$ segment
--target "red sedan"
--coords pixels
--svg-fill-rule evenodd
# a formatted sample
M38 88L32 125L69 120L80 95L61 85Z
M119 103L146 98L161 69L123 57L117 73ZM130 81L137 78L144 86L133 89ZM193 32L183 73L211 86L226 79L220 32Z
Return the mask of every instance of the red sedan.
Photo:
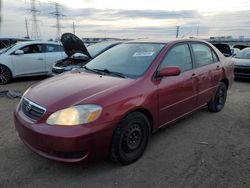
M222 110L226 101L227 91L230 87L234 78L232 62L224 57L215 47L206 42L198 40L176 40L168 42L128 42L115 47L105 52L90 62L85 67L43 81L27 90L23 96L14 114L16 128L21 139L30 149L44 157L59 161L72 162L101 158L109 156L113 160L125 164L129 164L139 159L146 148L149 138L152 133L176 120L207 105L209 111L218 112Z

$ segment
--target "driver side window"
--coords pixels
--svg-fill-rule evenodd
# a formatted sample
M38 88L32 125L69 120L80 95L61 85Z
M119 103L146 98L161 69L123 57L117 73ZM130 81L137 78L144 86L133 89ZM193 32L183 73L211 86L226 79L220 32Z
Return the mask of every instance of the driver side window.
M182 44L176 46L171 49L170 50L167 54L165 58L162 63L161 62L160 68L162 68L170 66L176 66L180 68L182 72L187 71L192 69L193 67L191 56L189 48L187 44Z
M42 45L38 44L33 44L35 45L29 45L22 48L19 50L23 50L24 52L24 54L38 53L42 53Z

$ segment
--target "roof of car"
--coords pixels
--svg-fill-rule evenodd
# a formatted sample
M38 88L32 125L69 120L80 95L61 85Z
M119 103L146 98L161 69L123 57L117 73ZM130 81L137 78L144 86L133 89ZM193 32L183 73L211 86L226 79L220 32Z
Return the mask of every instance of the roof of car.
M170 40L162 39L138 39L136 40L129 41L126 43L138 43L136 42L141 43L154 43L165 44L169 43L182 42L203 42L207 43L207 41L198 39L174 39Z
M24 44L60 44L61 46L61 43L60 42L46 41L21 41L17 43Z

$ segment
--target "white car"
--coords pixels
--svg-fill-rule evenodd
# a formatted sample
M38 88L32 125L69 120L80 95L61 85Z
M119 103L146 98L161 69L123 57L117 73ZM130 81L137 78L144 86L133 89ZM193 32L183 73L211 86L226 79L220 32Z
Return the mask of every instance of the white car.
M18 43L13 46L0 50L0 85L8 83L12 78L21 77L31 76L44 75L50 75L51 73L52 67L54 63L66 57L67 57L61 44L62 43L52 42L30 41L26 42L22 42Z

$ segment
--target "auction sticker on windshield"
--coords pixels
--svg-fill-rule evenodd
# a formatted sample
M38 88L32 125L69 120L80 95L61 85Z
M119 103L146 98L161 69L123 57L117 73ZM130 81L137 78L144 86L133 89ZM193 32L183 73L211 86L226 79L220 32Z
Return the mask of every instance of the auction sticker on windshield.
M148 56L149 57L153 55L155 53L153 52L135 52L133 55L133 57L144 56L142 57Z

